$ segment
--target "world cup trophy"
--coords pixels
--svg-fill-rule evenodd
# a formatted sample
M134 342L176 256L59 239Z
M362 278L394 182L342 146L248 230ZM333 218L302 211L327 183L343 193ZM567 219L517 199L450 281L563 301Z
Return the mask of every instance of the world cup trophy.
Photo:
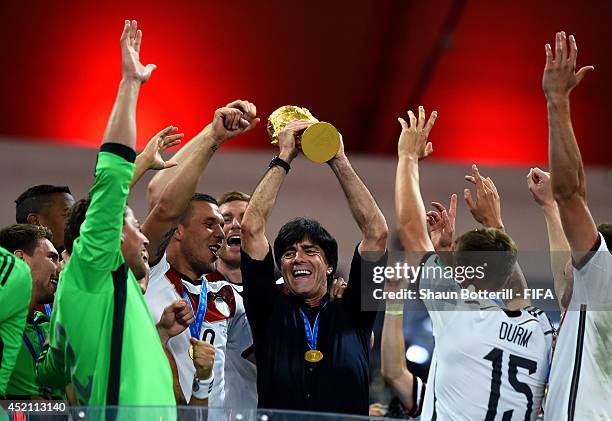
M314 123L301 133L296 140L299 146L307 158L314 162L321 163L325 163L334 157L340 148L340 135L336 128L331 124L326 122L322 122L315 118L309 110L303 107L287 105L281 107L276 110L268 117L267 130L273 144L278 143L278 136L285 126L291 122L297 120L305 120Z

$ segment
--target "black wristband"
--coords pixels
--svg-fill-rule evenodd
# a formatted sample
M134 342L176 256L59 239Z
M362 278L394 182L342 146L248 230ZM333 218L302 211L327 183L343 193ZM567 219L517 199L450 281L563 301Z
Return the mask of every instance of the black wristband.
M275 166L278 166L282 167L285 171L287 173L289 172L291 168L290 164L282 159L277 155L271 161L269 165L269 169Z

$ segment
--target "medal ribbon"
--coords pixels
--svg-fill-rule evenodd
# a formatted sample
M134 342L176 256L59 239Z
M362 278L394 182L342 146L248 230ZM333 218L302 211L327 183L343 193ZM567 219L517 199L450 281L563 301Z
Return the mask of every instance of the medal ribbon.
M38 354L34 348L34 345L24 331L23 335L23 339L26 345L34 360L34 364L36 365L38 358ZM34 326L35 331L37 335L38 344L41 351L44 343L44 336L39 327L38 326Z
M302 309L299 310L303 318L305 330L306 341L308 346L310 350L317 350L317 340L319 324L319 318L320 314L323 309L327 304L327 301L321 308L317 314L315 319L314 326L311 327L310 322L308 318Z
M201 327L202 327L207 306L207 288L206 279L203 279L197 312L194 312L195 320L189 327L192 338L200 339ZM193 311L193 307L186 288L183 285L183 295L185 299Z
M50 305L51 304L44 304L45 311L48 317L51 317L52 309Z

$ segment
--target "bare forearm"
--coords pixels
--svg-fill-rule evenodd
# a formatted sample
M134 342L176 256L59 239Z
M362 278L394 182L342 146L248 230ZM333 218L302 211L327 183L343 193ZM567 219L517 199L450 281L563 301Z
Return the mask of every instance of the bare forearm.
M571 124L569 104L569 100L566 98L562 100L548 100L549 134L549 156L553 196L558 206L561 223L572 252L572 258L579 263L585 255L593 246L597 239L598 234L586 201L586 182L580 153Z
M330 166L340 183L349 204L352 214L362 233L365 241L374 244L377 242L386 243L388 231L386 221L382 213L370 192L354 170L346 157L339 159L335 159L330 162ZM386 244L378 244L383 251L386 247Z
M384 319L381 344L381 369L383 377L388 381L399 378L407 369L404 355L403 320L403 314L399 314L399 309L397 314L392 314L386 313ZM400 307L402 304L393 304L391 305Z
M253 194L243 218L243 224L256 229L265 227L266 222L272 210L281 186L285 178L286 174L285 170L279 166L274 166L268 170L257 186Z
M156 329L160 338L161 346L165 349L166 346L170 338L170 337L167 331L158 324L157 326L156 324Z
M563 229L558 209L556 203L543 207L544 214L548 233L550 254L550 263L554 284L554 290L562 310L566 307L567 303L568 294L573 287L571 279L567 279L565 275L565 268L571 256L571 250Z
M189 157L179 167L148 215L146 221L142 226L142 230L149 240L148 250L151 256L158 257L159 247L169 229L176 225L187 208L200 180L201 176L218 147L216 142L210 136L202 139Z
M271 212L276 200L278 193L286 175L285 170L277 165L268 170L257 186L246 209L241 225L242 239L242 247L247 254L252 258L258 260L263 260L268 252L268 244L265 234L265 230L266 222Z
M425 207L421 196L419 182L418 159L404 156L400 156L397 169L395 191L395 207L396 213L398 234L403 247L407 251L428 251L433 249L427 230L426 224Z
M187 160L195 154L201 153L202 143L205 139L210 138L211 131L211 124L210 124L186 144L173 156L172 160L178 163L177 167L170 168L163 171L157 172L150 182L148 188L148 198L147 198L150 210L158 203L165 188L174 177L179 169L180 168L188 165Z
M205 136L197 143L197 147L193 148L192 152L189 156L182 164L178 166L173 176L164 189L159 199L159 203L169 213L171 217L178 218L184 211L196 190L201 177L215 152L218 148L217 143L213 140L211 136Z
M130 184L130 190L135 186L145 173L149 169L148 164L141 155L137 155L135 162L134 173L132 180Z
M123 79L120 83L118 92L114 106L105 131L103 139L103 143L117 143L122 144L132 149L136 148L136 108L138 96L141 84L139 81L128 79Z
M405 349L403 333L403 316L399 310L395 310L396 314L389 314L392 308L401 308L403 304L397 303L388 305L383 327L381 346L381 372L385 380L391 388L396 396L398 396L407 411L412 411L414 403L413 383L414 379L413 375L407 368L405 357Z
M542 209L545 217L549 242L549 247L551 252L570 252L570 246L564 233L557 205L558 204L554 203L553 204L545 206Z
M573 130L571 122L569 98L547 100L549 135L549 159L552 177L552 188L555 199L560 200L569 198L577 194L584 197L586 193L584 182L584 171L579 150Z

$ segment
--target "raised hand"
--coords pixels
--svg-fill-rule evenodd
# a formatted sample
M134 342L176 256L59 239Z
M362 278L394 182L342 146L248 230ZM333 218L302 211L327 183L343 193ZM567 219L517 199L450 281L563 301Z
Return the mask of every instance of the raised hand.
M550 173L544 171L538 168L532 168L527 176L527 182L529 189L533 196L535 201L542 207L551 206L555 205L554 197L553 197Z
M586 74L595 68L592 66L585 66L576 71L577 45L574 35L569 35L569 52L568 52L566 36L565 32L561 31L556 34L555 49L555 53L554 58L550 43L545 45L546 57L546 63L543 76L543 89L547 99L563 99L568 98L572 89L578 85Z
M246 133L255 127L260 121L260 119L256 117L256 107L253 103L243 100L236 100L226 105L226 108L233 108L238 110L243 113L243 117L249 124L241 133ZM231 129L228 125L227 129Z
M475 163L472 167L472 175L466 175L465 179L476 186L476 199L473 198L470 189L464 189L464 198L474 219L485 227L503 229L503 224L501 216L501 208L499 195L495 186L490 177L484 178L480 175L479 171Z
M193 347L193 363L196 369L196 377L201 380L207 380L212 374L214 363L215 349L213 345L207 342L195 339L196 338L190 338L190 342Z
M126 80L134 80L143 83L147 81L157 66L154 64L143 65L140 61L140 52L142 37L142 31L137 28L137 22L134 20L130 21L126 20L120 41L122 53L122 60L123 78Z
M437 112L433 111L430 116L429 120L425 124L425 111L423 106L419 106L419 114L418 121L413 112L409 109L408 113L410 125L402 118L398 118L402 128L398 144L398 156L406 155L420 160L426 158L433 150L432 143L428 141L428 137L437 117Z
M185 300L180 299L173 302L165 307L160 319L156 326L161 339L164 344L171 338L178 335L184 331L188 326L194 322L194 316L191 307Z
M280 150L279 157L289 163L298 155L299 151L296 140L296 135L309 127L314 123L304 120L295 120L285 126L278 136L279 140L278 145Z
M212 124L212 136L218 147L228 140L232 139L237 136L249 130L256 125L259 119L253 124L245 118L245 113L238 108L222 107L215 111Z
M338 277L333 280L329 293L330 293L330 301L333 301L337 299L341 299L347 287L347 283L342 277Z
M452 247L455 228L457 201L457 195L452 193L448 210L439 202L433 202L431 203L435 210L427 212L426 217L431 233L431 238L435 251L449 251Z
M169 148L180 144L184 134L175 134L178 130L178 128L174 126L169 126L156 134L147 144L143 151L139 155L145 164L147 169L160 170L173 167L179 165L174 161L164 161L161 154Z

